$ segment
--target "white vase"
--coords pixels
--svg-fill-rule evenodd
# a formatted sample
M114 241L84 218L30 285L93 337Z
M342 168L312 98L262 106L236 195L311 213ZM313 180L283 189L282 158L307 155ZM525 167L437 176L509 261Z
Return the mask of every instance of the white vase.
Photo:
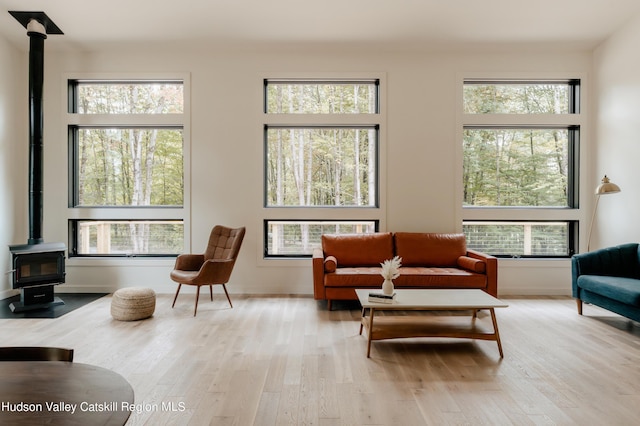
M382 285L382 290L383 294L388 295L392 295L394 292L394 286L393 281L389 279L385 279Z

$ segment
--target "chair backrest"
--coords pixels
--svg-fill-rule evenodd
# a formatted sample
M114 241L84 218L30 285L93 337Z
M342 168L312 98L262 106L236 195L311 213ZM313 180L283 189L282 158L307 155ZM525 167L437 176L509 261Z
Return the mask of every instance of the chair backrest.
M0 347L0 361L64 361L71 362L73 361L74 351L73 349L50 347Z
M204 254L205 259L236 259L238 255L245 233L245 227L235 228L231 228L219 225L216 225L212 230L209 239L208 245Z

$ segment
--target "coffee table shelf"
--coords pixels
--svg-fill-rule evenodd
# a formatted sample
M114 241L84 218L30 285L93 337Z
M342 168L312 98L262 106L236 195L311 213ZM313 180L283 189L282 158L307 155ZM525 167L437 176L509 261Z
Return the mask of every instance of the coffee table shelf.
M500 355L503 358L503 353L494 308L507 307L507 304L480 290L436 290L406 289L396 291L397 295L396 302L389 304L385 303L369 302L368 297L370 290L355 290L362 306L362 315L360 327L360 334L366 328L368 341L367 348L367 357L370 357L371 341L376 340L402 338L433 337L461 338L496 341ZM387 315L375 315L376 311L393 311L397 312L408 311L471 311L471 316L457 315L453 316L437 315L433 316L419 315L393 315L393 312L387 312ZM478 324L476 314L478 310L489 310L491 317L493 329Z

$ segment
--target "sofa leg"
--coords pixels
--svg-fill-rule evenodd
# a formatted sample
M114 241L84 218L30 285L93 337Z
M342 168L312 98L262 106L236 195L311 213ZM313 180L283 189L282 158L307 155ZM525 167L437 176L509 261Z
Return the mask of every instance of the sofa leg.
M332 309L332 301L329 299L327 299L327 307L328 311L331 311Z
M582 310L583 306L583 303L581 299L576 299L577 307L579 316L583 314Z

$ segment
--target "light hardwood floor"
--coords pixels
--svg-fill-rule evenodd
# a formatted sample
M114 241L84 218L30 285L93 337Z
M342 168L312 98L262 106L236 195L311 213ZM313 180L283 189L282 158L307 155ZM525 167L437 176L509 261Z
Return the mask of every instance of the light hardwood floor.
M120 372L133 386L140 412L134 412L126 425L469 425L636 425L640 418L640 325L596 307L586 304L583 317L578 315L575 302L569 298L504 298L511 306L496 310L505 357L501 361L495 342L443 339L407 339L372 342L371 359L366 358L366 337L358 335L360 308L352 304L334 302L334 312L308 297L233 295L234 309L229 308L224 295L216 294L213 302L204 297L194 319L192 294L185 293L171 310L172 295L158 295L156 313L151 319L135 322L120 322L110 319L110 295L57 319L0 319L0 335L4 345L61 345L75 348L75 362L94 364ZM178 411L152 411L149 407L174 404ZM490 321L488 314L481 312L479 321Z

